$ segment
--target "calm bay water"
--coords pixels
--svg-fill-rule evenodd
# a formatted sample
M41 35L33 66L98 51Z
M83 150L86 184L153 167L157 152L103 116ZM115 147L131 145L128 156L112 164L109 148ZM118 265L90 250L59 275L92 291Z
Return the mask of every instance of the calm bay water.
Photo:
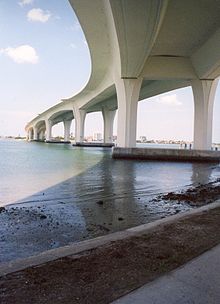
M128 185L131 185L135 195L141 194L146 191L151 195L172 190L177 190L190 184L194 184L202 182L206 183L217 176L218 178L219 167L212 164L166 163L161 162L115 161L111 159L111 150L98 148L75 148L70 145L54 144L49 144L10 140L0 140L0 206L10 204L69 179L82 173L85 173L85 185L82 184L82 191L84 186L94 188L88 196L98 193L96 189L101 187L102 177L107 169L109 176L109 181L116 183L114 187L123 180L125 181L122 191L127 191ZM92 180L86 180L86 171L94 166ZM103 185L102 195L105 196L105 187L110 185ZM115 173L115 166L119 168Z
M153 221L157 219L188 210L192 208L187 203L169 202L153 202L152 199L163 193L183 190L199 183L207 183L220 177L220 165L210 164L165 162L147 161L136 161L112 160L110 149L73 147L69 145L58 144L30 143L22 141L0 140L0 206L6 206L7 212L0 212L0 261L6 261L35 254L39 252L71 243Z
M0 140L0 206L10 204L42 190L64 181L82 172L86 171L89 167L93 166L102 159L102 153L98 153L97 151L85 151L82 153L68 145L57 145L22 141L8 140Z

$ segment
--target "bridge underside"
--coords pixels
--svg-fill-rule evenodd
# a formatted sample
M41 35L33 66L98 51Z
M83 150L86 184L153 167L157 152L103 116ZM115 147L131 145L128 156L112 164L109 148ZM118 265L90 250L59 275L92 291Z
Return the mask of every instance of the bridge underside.
M134 147L136 142L137 106L139 101L166 92L191 85L194 98L194 148L202 150L211 149L212 133L213 106L217 83L217 79L220 73L220 0L187 0L183 1L169 0L106 0L83 0L69 0L80 22L90 49L92 65L92 72L89 82L80 93L55 105L34 119L26 126L26 131L30 130L30 136L35 136L44 130L47 140L51 140L51 127L63 120L65 140L69 138L71 120L75 118L75 138L77 142L84 142L84 125L86 114L98 111L102 112L104 123L104 141L110 143L113 139L113 123L116 109L118 112L118 120L117 143L119 147ZM39 124L40 120L45 122Z

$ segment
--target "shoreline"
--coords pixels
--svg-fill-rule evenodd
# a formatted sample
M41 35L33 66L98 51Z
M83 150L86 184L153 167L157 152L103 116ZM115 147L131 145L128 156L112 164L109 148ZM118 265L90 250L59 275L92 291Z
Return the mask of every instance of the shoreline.
M216 245L220 243L220 230L218 229L220 218L220 203L219 201L214 204L195 209L187 214L181 214L174 216L176 220L165 219L163 224L156 225L152 228L144 231L138 231L139 227L133 229L134 235L128 236L127 238L114 241L95 248L58 259L22 270L4 275L0 279L0 286L2 303L7 304L15 303L24 304L29 304L28 300L32 299L32 303L88 303L88 299L91 304L104 303L108 303L152 280L163 274L176 268Z
M157 196L149 202L141 212L142 219L140 219L138 213L134 212L130 215L136 220L129 222L129 213L117 213L108 208L113 208L108 202L101 200L80 205L80 210L77 205L65 200L45 201L45 195L41 194L34 202L30 200L28 205L23 204L19 205L12 205L0 208L1 233L0 240L3 248L0 254L0 263L6 262L38 254L45 251L62 247L71 244L76 244L84 240L88 240L128 229L142 224L153 223L159 219L168 218L175 214L183 214L187 211L208 204L220 198L220 190L219 179L214 180L216 181L194 187L188 187L187 191L176 192L172 192ZM158 214L145 213L151 217L145 217L144 212L149 212L150 205L154 208L160 208L153 211ZM83 220L88 222L79 221L79 217L83 211ZM171 208L169 212L165 212L166 208ZM161 207L162 213L159 212Z
M192 209L186 212L177 214L151 222L123 230L82 241L70 244L65 246L44 251L36 255L31 256L24 258L14 260L7 262L0 263L0 277L11 273L19 271L24 269L42 264L70 255L80 255L82 252L95 249L107 244L118 241L128 239L132 237L144 235L145 233L149 233L153 232L157 228L165 227L167 224L171 224L181 220L191 218L189 217L198 215L220 207L220 199L210 204L206 204L198 208Z

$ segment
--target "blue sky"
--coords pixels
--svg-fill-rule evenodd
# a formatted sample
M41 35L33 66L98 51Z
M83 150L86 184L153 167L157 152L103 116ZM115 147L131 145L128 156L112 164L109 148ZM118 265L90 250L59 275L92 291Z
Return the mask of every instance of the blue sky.
M67 0L43 0L0 0L0 81L1 85L0 96L0 135L12 135L25 134L24 129L25 124L35 116L51 106L59 102L63 98L72 96L80 90L88 80L91 68L88 48L82 31L75 15ZM193 132L193 100L191 87L170 92L141 102L138 107L137 137L144 134L150 139L175 139L192 140ZM87 115L86 124L86 135L91 135L95 132L102 132L103 124L100 112ZM213 142L220 142L220 124L218 120L220 113L220 86L216 95L214 111L214 123ZM54 127L53 133L57 135L62 132L63 127L59 125ZM117 121L115 121L114 130L116 135ZM72 128L74 132L74 122Z

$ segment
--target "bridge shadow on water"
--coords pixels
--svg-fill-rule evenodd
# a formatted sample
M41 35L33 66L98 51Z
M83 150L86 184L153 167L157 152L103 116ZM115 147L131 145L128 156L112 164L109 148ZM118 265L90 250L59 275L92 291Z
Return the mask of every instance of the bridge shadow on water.
M186 203L170 202L152 202L153 198L162 193L181 190L200 183L206 183L219 176L220 170L218 165L209 164L189 163L125 161L121 160L112 160L108 152L100 162L80 174L51 187L19 201L12 205L6 207L6 210L0 213L0 243L1 247L0 256L0 262L30 256L49 249L66 245L70 243L125 229L134 226L153 221L157 219L191 209Z

